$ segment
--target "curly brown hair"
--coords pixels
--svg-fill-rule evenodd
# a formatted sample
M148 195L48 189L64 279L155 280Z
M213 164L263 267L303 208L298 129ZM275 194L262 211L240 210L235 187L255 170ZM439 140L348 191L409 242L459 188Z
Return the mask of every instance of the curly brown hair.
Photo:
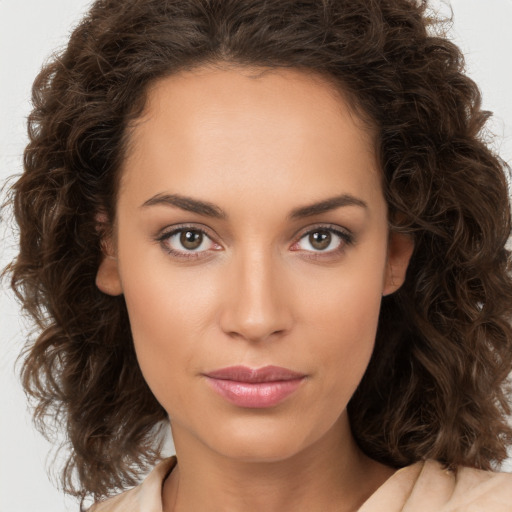
M349 404L351 426L357 442L368 456L397 468L430 457L450 466L462 465L490 469L503 460L512 436L507 378L512 368L512 305L511 256L505 245L510 234L511 220L506 174L508 166L484 144L482 129L490 114L481 110L479 89L464 73L464 58L423 0L97 0L73 32L67 48L44 66L33 85L33 110L28 121L30 141L24 153L24 172L12 189L12 204L20 232L20 253L10 266L12 286L36 325L38 337L27 344L22 371L23 387L36 400L35 417L43 433L49 429L47 419L57 418L65 430L72 453L62 475L68 492L83 497L90 493L97 499L136 482L141 472L159 456L154 430L168 417L145 383L135 356L124 298L101 294L94 282L101 256L101 235L96 218L99 211L114 221L119 170L128 140L130 123L142 113L149 84L178 71L212 63L294 68L322 74L350 97L353 108L375 128L391 228L413 236L415 248L403 287L383 300L374 353L365 376Z

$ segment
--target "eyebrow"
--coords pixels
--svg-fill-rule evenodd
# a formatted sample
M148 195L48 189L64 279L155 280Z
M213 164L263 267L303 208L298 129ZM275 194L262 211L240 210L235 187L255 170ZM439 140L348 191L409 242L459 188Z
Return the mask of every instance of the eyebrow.
M219 207L212 203L177 194L167 194L164 193L153 196L141 205L142 208L158 205L164 205L176 207L186 211L196 213L200 215L220 219L227 219L228 215ZM367 209L368 206L366 202L350 194L342 194L308 205L293 209L288 215L288 219L293 220L304 218L327 212L340 207L353 206L358 206Z
M183 210L218 219L227 219L227 214L220 208L212 203L177 194L157 194L146 201L140 206L145 207L160 205L165 205L177 207Z
M368 206L366 202L349 194L343 194L341 195L326 199L316 203L297 208L291 211L289 215L289 219L298 219L312 216L330 211L340 207L353 206L359 206L367 210Z

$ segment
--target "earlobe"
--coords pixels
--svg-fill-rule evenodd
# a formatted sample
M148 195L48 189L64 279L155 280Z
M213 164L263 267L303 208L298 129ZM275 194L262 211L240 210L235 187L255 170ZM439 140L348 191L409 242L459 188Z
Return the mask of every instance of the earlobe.
M119 275L118 268L117 258L107 255L103 255L102 260L100 263L96 276L96 285L100 291L106 294L114 296L121 295L123 291Z
M404 282L407 270L414 248L414 242L412 236L405 234L391 231L388 244L388 256L387 263L384 286L382 294L384 296L392 294L400 288Z
M101 241L102 258L97 271L95 282L98 289L108 295L114 296L121 295L123 291L119 274L118 263L111 236L104 236ZM103 214L98 214L96 218L98 225L98 230L105 234L106 216Z

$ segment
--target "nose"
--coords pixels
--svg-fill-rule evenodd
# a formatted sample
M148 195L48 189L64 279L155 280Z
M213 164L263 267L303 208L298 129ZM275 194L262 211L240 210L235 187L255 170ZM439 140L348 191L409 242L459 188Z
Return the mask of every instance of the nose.
M292 290L284 283L283 269L272 255L259 253L248 257L241 255L230 264L229 275L225 281L223 307L220 317L220 322L222 330L232 337L242 339L253 342L276 338L290 331L293 322L292 309Z

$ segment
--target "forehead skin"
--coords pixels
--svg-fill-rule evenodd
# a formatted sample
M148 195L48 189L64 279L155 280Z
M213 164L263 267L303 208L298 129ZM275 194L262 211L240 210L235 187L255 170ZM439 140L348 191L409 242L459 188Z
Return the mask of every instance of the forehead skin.
M197 197L212 197L211 182L202 193L196 177L207 175L219 190L258 188L265 182L266 199L283 202L282 189L289 189L292 197L295 187L303 187L305 203L312 199L305 184L312 179L311 169L322 165L322 174L328 173L325 190L317 189L321 199L333 195L329 181L340 181L341 188L347 188L347 177L354 185L354 193L363 187L369 195L382 197L380 173L375 155L373 131L350 110L341 93L319 75L294 69L228 68L201 67L192 71L181 72L156 82L149 90L144 113L131 128L127 156L121 175L120 192L129 179L131 185L129 189L137 193L139 204L155 193L158 181L168 181L170 173L180 176L178 181L187 189L187 182L193 183ZM345 168L340 176L340 159ZM269 176L274 186L268 186Z

